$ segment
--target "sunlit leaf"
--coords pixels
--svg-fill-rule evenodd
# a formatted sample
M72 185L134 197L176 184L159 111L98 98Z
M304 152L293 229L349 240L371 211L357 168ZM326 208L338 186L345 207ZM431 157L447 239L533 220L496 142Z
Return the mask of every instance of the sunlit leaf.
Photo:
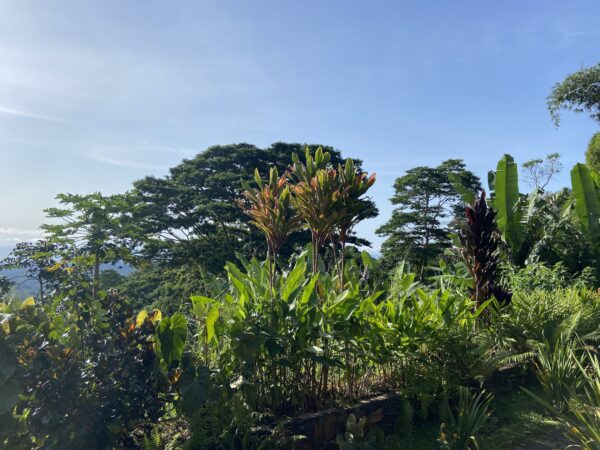
M301 284L303 282L307 267L306 261L303 257L297 261L297 263L289 274L282 289L282 299L287 302L291 295Z
M305 350L316 355L322 355L324 352L324 350L317 346L313 345L308 347Z
M496 220L499 228L505 240L510 246L513 253L517 253L523 243L524 235L523 227L521 221L521 211L519 207L520 198L518 180L518 168L512 156L505 154L498 164L495 176L495 194L493 206L497 213Z
M35 300L34 298L30 296L23 301L21 305L21 309L24 309L30 307L34 307L35 305Z
M135 325L136 327L140 327L148 317L148 313L147 310L143 309L145 310L140 311L136 317Z
M187 319L181 313L177 313L172 316L163 318L159 324L157 332L160 343L160 347L163 358L167 365L169 365L174 361L180 361L184 348L187 335Z
M206 317L206 334L207 342L211 342L215 335L215 324L219 316L219 308L217 305L213 305L210 309Z
M209 306L215 301L208 297L200 295L196 295L189 297L192 302L192 309L197 319L202 319Z
M580 221L585 231L587 232L594 242L600 241L600 201L597 194L595 184L591 172L593 171L583 164L576 164L571 171L571 178L575 203L575 210Z

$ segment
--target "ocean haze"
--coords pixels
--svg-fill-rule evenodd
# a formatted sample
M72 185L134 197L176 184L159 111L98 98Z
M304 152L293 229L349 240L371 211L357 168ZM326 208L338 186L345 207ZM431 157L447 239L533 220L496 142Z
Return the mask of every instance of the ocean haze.
M14 247L15 246L5 245L0 245L0 259L2 259L6 258Z

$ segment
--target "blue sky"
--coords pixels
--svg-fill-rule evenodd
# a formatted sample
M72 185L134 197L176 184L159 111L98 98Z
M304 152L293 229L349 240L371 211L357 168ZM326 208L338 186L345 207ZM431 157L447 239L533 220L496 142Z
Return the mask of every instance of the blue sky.
M342 150L345 155L364 159L364 167L379 174L372 194L382 212L379 218L361 224L359 232L379 244L373 230L389 217L393 180L414 165L435 165L447 158L461 158L482 178L504 153L511 153L519 163L556 150L564 155L565 170L552 187L568 184L568 168L582 159L588 140L599 127L584 115L565 114L560 129L555 129L545 108L545 100L554 83L580 68L600 61L600 3L596 0L563 2L400 1L134 1L106 0L101 2L10 0L0 2L0 246L39 236L36 227L45 220L42 209L53 205L56 193L119 192L128 189L132 181L148 174L165 175L167 168L211 145L246 141L263 147L275 141L326 143Z

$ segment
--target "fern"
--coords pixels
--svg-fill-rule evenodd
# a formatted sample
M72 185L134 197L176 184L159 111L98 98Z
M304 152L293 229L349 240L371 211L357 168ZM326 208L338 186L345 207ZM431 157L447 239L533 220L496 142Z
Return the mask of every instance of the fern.
M162 450L165 448L162 444L162 438L159 429L155 426L150 432L150 434L144 437L141 444L142 450Z

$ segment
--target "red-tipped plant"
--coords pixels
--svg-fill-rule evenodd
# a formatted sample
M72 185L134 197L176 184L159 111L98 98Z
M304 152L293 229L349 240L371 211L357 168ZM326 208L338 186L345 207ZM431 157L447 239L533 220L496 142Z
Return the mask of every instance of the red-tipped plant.
M292 177L295 183L293 187L293 203L299 214L311 232L313 248L312 269L315 274L318 270L318 263L319 251L326 241L332 234L340 219L340 212L337 205L341 195L339 187L337 170L328 166L331 156L328 152L323 152L321 148L316 149L314 159L307 147L306 152L306 164L301 163L296 155L293 155Z
M257 169L255 173L255 181L258 187L253 189L248 186L243 193L245 200L240 200L239 204L247 215L251 217L251 223L264 233L266 239L268 251L268 257L270 261L271 285L273 285L277 257L282 246L290 234L300 227L300 218L293 209L291 203L291 193L287 183L285 174L280 177L276 168L272 168L269 175L269 180L264 184Z
M339 260L339 265L338 269L340 281L340 289L342 289L344 284L344 262L345 246L354 226L372 212L372 206L367 200L362 197L375 182L376 178L375 174L369 175L365 172L358 171L355 166L353 160L349 158L345 161L345 166L339 165L337 173L340 195L337 203L338 215L338 222L336 226L337 238L341 254Z

